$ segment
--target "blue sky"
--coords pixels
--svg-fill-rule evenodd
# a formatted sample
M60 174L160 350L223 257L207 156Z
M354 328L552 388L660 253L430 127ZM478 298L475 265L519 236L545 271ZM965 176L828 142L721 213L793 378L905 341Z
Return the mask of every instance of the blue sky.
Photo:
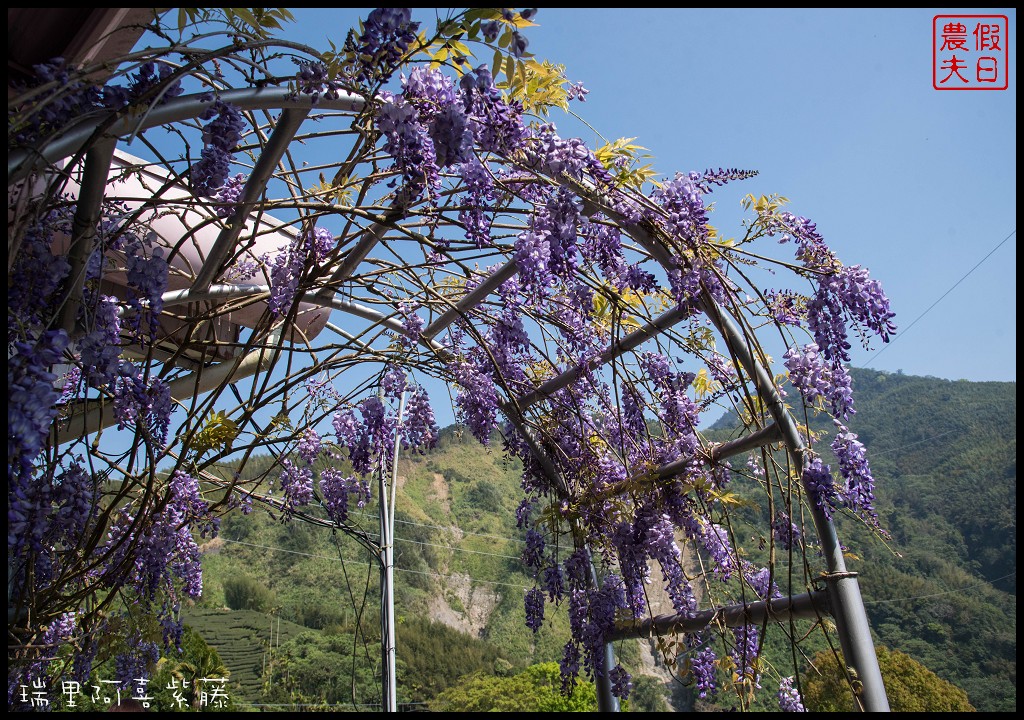
M574 110L606 138L633 137L650 151L661 176L723 166L759 170L759 177L716 190L714 222L727 236L741 232L739 199L747 193L788 196L792 212L809 217L844 263L867 266L889 295L900 331L885 351L853 349L854 366L972 381L1016 379L1016 234L1006 239L1016 229L1016 15L1014 9L965 10L595 9L541 8L527 34L530 53L566 66L568 76L591 90L584 103L574 103ZM1009 90L946 93L932 88L932 18L937 14L1006 14L1009 19ZM321 48L329 37L338 43L366 9L293 9L297 22L289 26L285 36ZM602 143L593 131L568 119L555 121L562 136L580 136L593 147ZM413 17L433 27L434 11L420 7Z

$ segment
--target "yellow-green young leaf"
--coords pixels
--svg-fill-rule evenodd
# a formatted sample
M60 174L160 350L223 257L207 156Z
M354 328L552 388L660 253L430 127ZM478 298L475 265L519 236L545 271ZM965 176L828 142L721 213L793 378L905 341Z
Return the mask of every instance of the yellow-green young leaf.
M708 395L715 392L721 388L721 384L711 379L706 368L701 368L694 379L692 384L694 388L697 401L703 400Z
M521 103L525 111L546 115L552 106L568 110L568 97L565 86L567 82L563 65L556 65L546 61L541 63L532 58L515 63L510 56L505 64L507 68L506 73L508 79L501 84L502 88L508 90L511 97Z
M640 152L648 148L633 144L634 138L620 138L612 142L604 144L594 153L597 158L614 177L618 186L636 189L640 190L646 182L652 182L656 175L651 164L636 167L640 159L650 158L649 154Z
M502 19L501 10L497 8L476 8L467 12L466 17L483 21L497 20Z
M517 29L520 29L528 27L533 27L537 26L537 24L529 20L524 19L518 12L513 22L513 23Z
M239 433L238 425L223 412L214 412L207 421L202 429L196 434L192 446L199 456L210 450L229 447Z
M250 28L257 29L259 24L251 12L245 8L230 8L228 12L241 18L243 22L249 25Z
M503 56L500 50L496 49L493 57L491 70L492 78L497 79L501 72L501 67L503 60Z
M275 416L271 420L271 426L275 429L282 429L287 430L292 428L292 424L290 418L287 413L282 412Z
M440 35L450 37L455 35L458 33L463 31L463 29L458 23L453 20L445 20L438 29Z
M473 57L473 53L470 48L460 41L456 40L452 40L449 44L455 53L464 57Z
M741 497L733 493L727 493L719 494L713 490L710 494L724 505L730 505L740 507L748 507L755 508L758 506L753 501Z

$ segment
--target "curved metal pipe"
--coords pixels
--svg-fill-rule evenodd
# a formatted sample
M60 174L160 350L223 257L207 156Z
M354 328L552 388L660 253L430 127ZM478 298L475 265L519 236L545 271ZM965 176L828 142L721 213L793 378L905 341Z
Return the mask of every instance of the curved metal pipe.
M80 152L90 140L105 139L119 139L155 127L198 117L210 107L210 96L204 93L173 98L152 110L140 124L136 116L110 111L86 116L61 135L38 148L12 150L8 157L8 186L26 177L41 163L51 164ZM225 90L218 93L218 98L244 111L274 108L311 111L315 109L348 112L360 112L365 105L365 98L344 91L338 99L322 97L314 104L309 96L296 96L286 88L272 88L266 87ZM113 122L98 138L94 137L98 129L113 118Z

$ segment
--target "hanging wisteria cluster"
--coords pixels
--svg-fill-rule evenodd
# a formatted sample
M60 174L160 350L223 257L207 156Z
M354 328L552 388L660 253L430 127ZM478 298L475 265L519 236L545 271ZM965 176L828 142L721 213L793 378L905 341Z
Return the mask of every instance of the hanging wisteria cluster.
M123 682L153 670L154 641L172 645L180 639L179 607L202 592L199 543L217 534L218 512L259 500L292 521L320 517L345 530L353 511L371 500L373 479L391 473L396 452L429 449L439 436L430 399L416 376L440 378L453 386L455 416L479 441L523 461L522 498L516 517L526 539L522 560L535 584L525 595L526 625L537 633L551 604L567 608L571 631L561 661L566 692L583 677L608 680L619 698L629 694L633 679L604 651L618 624L651 616L650 587L662 587L675 613L686 618L720 599L768 600L790 592L772 566L751 561L740 548L726 507L739 477L763 489L776 508L763 535L781 553L803 553L809 541L800 508L856 515L877 528L872 476L863 445L844 423L855 411L849 372L850 333L887 342L895 329L887 298L865 268L843 265L809 220L760 202L741 245L772 238L795 247L796 288L752 292L710 221L712 191L757 174L735 168L678 173L645 194L621 181L623 162L608 161L579 139L561 137L548 112L588 91L529 58L525 35L534 11L476 10L456 14L428 39L406 8L376 9L337 53L302 53L291 43L279 50L291 63L282 98L323 112L316 122L350 133L352 150L315 184L297 166L279 174L281 200L269 200L272 184L257 189L268 209L296 216L294 231L269 251L258 250L254 221L212 263L221 305L208 282L188 305L172 304L200 270L182 259L187 238L159 238L146 207L173 215L180 207L118 202L113 183L86 231L68 171L51 175L51 188L25 201L26 186L9 185L16 239L8 268L10 632L25 648L9 677L9 689L46 662L28 648L75 647L74 676L87 677L101 638L112 627L142 631L112 601L119 596L157 619L163 637L133 635L117 663ZM205 109L182 127L196 144L167 170L206 212L204 222L225 238L245 224L235 213L250 176L240 159L263 148L275 126L233 104L223 70L235 57L229 47L211 55L207 70L197 49L188 75L159 54L122 72L129 85L91 85L59 60L37 67L39 93L9 110L9 152L43 146L80 114L162 106L193 89ZM721 318L729 314L774 323L793 339L783 358L789 381L807 407L834 417L836 473L813 446L781 476L770 452L739 464L716 459L698 428L711 403L720 400L749 408L743 419L752 430L773 419L743 400L782 388L758 389L753 366L736 355ZM687 633L681 654L701 698L721 690L725 674L745 693L761 687L763 626ZM226 481L211 471L217 461L268 446L280 462L263 485ZM251 379L228 376L202 397L178 389L214 371L213 346L255 366ZM311 325L290 331L302 313L327 316L333 308L367 322L359 331L328 325L333 340L318 346ZM471 60L454 36L501 50L513 73ZM519 76L560 88L547 106L535 106ZM782 709L803 709L789 678L780 680ZM235 335L202 343L220 321L235 323ZM236 319L246 309L261 309L249 326Z

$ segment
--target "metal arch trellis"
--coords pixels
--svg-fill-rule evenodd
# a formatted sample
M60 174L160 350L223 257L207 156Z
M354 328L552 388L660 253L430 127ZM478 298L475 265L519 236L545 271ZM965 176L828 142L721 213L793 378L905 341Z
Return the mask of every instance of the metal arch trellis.
M201 423L229 387L239 403L229 413L256 436L268 437L267 419L258 417L252 398L281 404L283 414L299 406L300 382L320 374L335 380L370 362L396 365L455 383L456 348L435 339L454 326L475 337L477 347L490 353L483 331L491 308L502 305L501 288L520 273L522 260L511 242L480 249L445 237L457 225L452 191L441 206L397 192L360 207L310 193L290 155L292 146L323 141L328 133L299 134L312 121L321 126L333 119L364 120L375 107L355 92L314 99L291 88L219 89L217 99L249 113L258 138L249 148L252 171L228 218L220 220L195 197L165 197L167 187L182 186L173 170L153 196L122 195L132 217L145 219L148 211L179 216L186 235L163 240L172 272L183 286L161 295L162 314L176 321L162 356L142 347L143 355L168 383L170 395L190 412L179 430L185 447L202 433ZM556 341L554 353L544 351L531 389L518 392L492 355L491 362L504 396L497 405L560 501L579 503L579 482L563 476L556 448L546 433L563 391L587 386L598 371L630 372L623 361L651 340L702 357L674 328L698 314L707 318L724 343L735 366L737 398L759 398L763 408L750 435L635 472L600 490L602 498L626 502L638 482L673 482L695 462L718 467L734 455L782 444L794 478L801 478L807 447L739 310L722 303L703 284L687 301L650 308L642 300L629 304L612 294L604 295L629 322L609 326L605 347L573 362ZM166 125L190 125L210 109L210 98L199 94L169 99L141 116L112 112L79 120L40 148L9 151L9 209L25 202L27 185L59 168L57 179L77 191L74 224L66 244L72 276L56 326L81 337L84 328L75 324L85 282L85 266L104 204L120 197L114 175L129 177L150 165L114 151L118 143ZM699 630L712 626L734 627L832 614L847 664L856 672L858 706L865 710L889 710L855 573L847 571L832 519L813 501L809 507L826 565L822 589L674 615L620 621L604 636L606 671L596 677L601 709L618 709L609 678L612 640ZM567 190L582 204L581 218L601 218L632 239L634 258L659 264L663 277L680 270L680 244L649 221L630 218L608 188L522 157L491 155L485 160L525 175L498 179L510 201L499 208L513 218L500 228L513 237L529 228L513 216L529 213L529 201L516 206L514 185L524 177ZM279 282L266 268L231 283L223 276L263 239L272 238L281 252L317 222L337 219L345 225L322 266L303 269L306 278L280 316L265 310ZM99 436L120 418L95 394L69 404L55 424L51 450ZM368 199L370 188L389 176L377 166L389 160L368 141L359 162L371 170L365 184L351 187ZM558 317L531 316L540 345L558 334ZM423 322L414 348L390 340L407 332L411 314ZM369 323L344 329L317 315L320 308ZM247 337L231 320L246 310L260 309ZM278 220L264 230L264 215L296 212L297 232ZM579 280L600 291L602 280L594 268L578 267ZM198 262L173 265L187 244L196 245ZM366 376L340 401L350 404L374 379ZM391 549L382 503L380 552ZM314 364L301 369L290 366L292 356L306 352ZM313 339L324 329L339 340L314 348ZM327 411L309 410L308 425L326 421ZM325 162L323 168L354 174L356 161L344 168ZM288 198L271 198L273 184L287 188ZM282 381L270 379L283 362L290 367ZM213 230L205 247L198 236L202 225ZM227 339L213 327L220 319L230 327ZM370 257L379 247L395 256L392 260ZM281 436L287 448L299 439L297 432ZM595 564L590 563L592 588L600 584ZM481 272L469 263L499 261ZM425 259L415 263L404 255L414 249ZM391 676L388 706L393 709L395 688ZM380 499L389 491L381 472ZM205 475L232 490L248 491ZM251 381L247 403L241 383ZM201 472L217 455L198 463ZM367 129L360 127L356 137L365 140Z

